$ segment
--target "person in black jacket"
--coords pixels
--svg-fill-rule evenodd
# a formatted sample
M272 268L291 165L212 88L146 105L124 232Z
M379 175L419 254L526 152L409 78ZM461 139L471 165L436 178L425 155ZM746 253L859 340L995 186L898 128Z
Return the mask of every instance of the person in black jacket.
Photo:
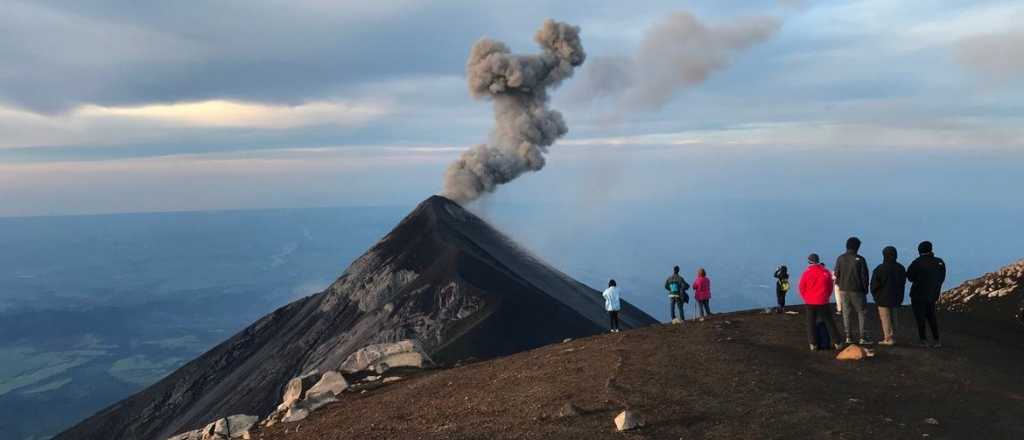
M777 313L782 314L785 306L786 296L790 288L790 278L787 266L783 265L778 268L774 274L774 276L777 280L776 285L776 291L778 308L776 309Z
M920 340L921 346L928 346L925 328L926 321L930 328L935 342L933 347L937 348L941 347L936 316L935 305L941 293L942 286L946 277L946 267L944 261L934 255L932 242L924 241L917 247L920 255L910 266L907 271L907 276L912 285L910 292L911 300Z
M879 344L884 345L894 345L894 336L897 325L897 310L902 305L905 295L906 279L906 269L897 260L898 256L896 248L892 246L883 248L883 263L877 266L874 270L871 277L871 291L877 306L883 333L883 339Z
M870 344L865 331L866 319L866 298L869 287L869 277L867 264L865 258L858 254L862 242L856 237L851 237L847 240L846 247L847 251L838 257L834 271L836 286L840 292L842 304L842 313L847 345L853 342L850 329L851 314L857 312L859 328L859 342L863 345Z

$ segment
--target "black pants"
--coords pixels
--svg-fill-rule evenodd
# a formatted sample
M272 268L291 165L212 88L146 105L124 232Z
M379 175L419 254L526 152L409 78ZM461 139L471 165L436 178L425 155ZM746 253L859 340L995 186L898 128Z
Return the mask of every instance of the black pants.
M685 320L684 309L682 299L681 297L673 296L670 299L670 315L672 320L676 319L676 310L678 307L679 315L679 319Z
M613 330L619 330L619 311L608 311L610 322L610 328Z
M786 292L781 292L777 291L776 293L777 297L777 301L780 312L785 307L786 297Z
M837 343L841 340L830 309L827 305L806 305L806 326L808 341L811 345L817 345L816 329L817 323L819 319L825 323L831 341L833 345Z
M939 334L936 315L935 303L927 300L913 300L912 307L916 322L920 339L926 341L926 330L925 326L926 322L931 329L934 339L939 341Z
M701 317L707 316L711 316L711 313L709 305L709 300L698 300L699 311Z

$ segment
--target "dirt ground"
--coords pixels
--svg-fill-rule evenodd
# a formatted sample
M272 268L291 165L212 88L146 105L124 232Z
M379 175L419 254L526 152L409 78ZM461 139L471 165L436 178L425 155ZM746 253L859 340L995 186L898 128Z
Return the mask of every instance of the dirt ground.
M752 312L717 315L705 322L663 325L575 340L501 358L454 368L425 372L365 393L349 393L339 402L320 409L304 421L253 431L255 439L693 439L710 438L803 439L919 438L940 439L1024 439L1024 327L992 327L988 322L942 314L943 349L921 348L911 344L918 339L909 308L900 311L900 330L895 347L876 347L878 356L864 361L844 362L834 360L834 352L812 352L807 349L803 315L764 315ZM638 412L646 423L643 428L625 433L615 432L613 417L625 408ZM559 409L569 402L581 408L581 414L560 418ZM869 329L879 329L876 312L871 307Z

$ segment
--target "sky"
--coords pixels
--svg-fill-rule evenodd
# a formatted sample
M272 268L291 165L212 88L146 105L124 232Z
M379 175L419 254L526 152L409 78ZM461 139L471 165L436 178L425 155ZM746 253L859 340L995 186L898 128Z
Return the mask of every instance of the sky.
M771 193L807 188L804 179L765 189L762 175L742 171L772 157L818 157L827 166L886 167L885 156L898 155L898 163L928 162L939 173L955 173L966 162L977 193L1020 183L985 174L989 166L1013 174L1024 144L1024 4L1018 1L709 1L705 2L411 1L354 2L305 0L192 2L0 0L0 187L0 216L15 216L310 206L411 204L441 190L443 170L465 149L488 140L493 121L490 103L470 97L464 74L471 45L484 36L504 41L517 53L537 53L533 35L547 17L579 26L588 61L552 94L551 107L563 113L570 132L551 148L548 168L499 188L497 200L555 202L580 195L578 188L609 186L624 169L652 164L617 179L624 197L642 197L645 171L667 164L683 169L719 162L732 190Z

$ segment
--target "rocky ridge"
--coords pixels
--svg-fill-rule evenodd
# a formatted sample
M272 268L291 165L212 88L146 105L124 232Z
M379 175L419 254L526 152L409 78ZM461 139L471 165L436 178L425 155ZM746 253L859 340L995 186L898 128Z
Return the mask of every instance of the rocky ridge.
M956 312L969 312L997 319L1013 316L1020 324L1024 325L1024 260L1020 260L999 270L965 282L959 286L945 292L940 296L939 305L948 310Z

